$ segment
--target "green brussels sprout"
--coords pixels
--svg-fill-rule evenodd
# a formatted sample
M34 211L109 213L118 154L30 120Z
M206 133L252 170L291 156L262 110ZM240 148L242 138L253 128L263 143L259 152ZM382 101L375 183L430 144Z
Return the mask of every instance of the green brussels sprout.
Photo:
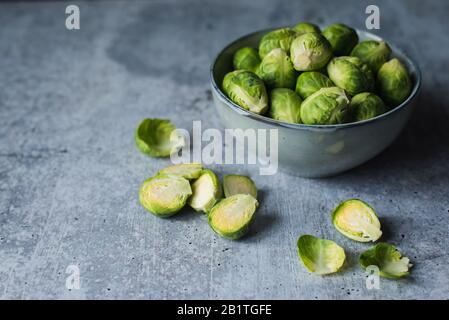
M259 66L261 61L257 50L251 47L245 47L236 51L233 58L233 65L235 70L246 70L250 71L255 72Z
M362 268L365 269L372 265L379 267L379 275L386 278L394 279L398 279L409 275L409 270L412 266L408 257L402 257L401 253L397 250L395 246L387 243L379 243L370 249L362 253L359 258L359 262Z
M352 98L350 104L350 108L354 121L361 121L373 118L382 114L386 111L386 107L381 98L376 95L372 93L367 92L363 92L356 95Z
M377 82L379 89L380 94L382 98L386 103L394 106L398 105L404 101L409 95L411 91L412 87L412 82L409 75L407 69L403 65L398 59L394 58L388 62L384 63L379 70L377 76Z
M194 210L203 212L208 213L210 210L217 202L222 196L222 192L220 183L217 177L213 171L206 169L201 172L201 176L193 182L191 186L192 190L192 196L189 198L188 203Z
M248 110L257 114L263 114L268 108L268 97L264 83L256 74L250 71L242 70L237 70L226 74L223 80L223 90L232 101L243 108Z
M223 186L225 197L227 198L236 194L245 194L250 195L257 199L257 190L254 182L247 176L230 174L224 176L223 182Z
M308 271L316 274L323 275L334 273L338 271L343 265L346 257L343 248L342 248L334 242L330 240L321 239L310 235L303 235L297 240L298 254L302 262Z
M366 203L358 199L349 199L339 204L333 211L331 217L332 217L332 221L336 229L345 236L355 241L364 242L375 241L379 239L382 234L380 228L381 226L378 218L374 210Z
M200 175L203 169L203 168L202 164L198 163L192 163L188 164L181 164L170 166L160 170L157 175L177 175L189 180L192 179L197 179Z
M271 91L270 98L270 103L269 116L274 119L290 123L301 123L300 112L302 100L298 94L292 90L285 88L279 88Z
M304 124L315 125L340 124L345 122L347 118L349 110L349 100L343 89L336 87L330 87L328 88L322 88L304 100L301 106L300 116L302 121Z
M356 56L369 66L374 73L377 73L379 69L388 59L391 53L391 50L387 43L372 40L369 40L358 43L351 52L351 56Z
M316 25L311 23L303 22L301 23L299 23L292 28L296 33L298 36L307 33L312 33L310 32L319 33L321 32L319 27Z
M179 150L179 148L184 146L185 142L183 137L176 134L176 128L169 120L152 118L147 118L140 123L135 132L135 141L138 148L141 152L153 157L167 157Z
M324 29L322 33L324 37L328 40L332 48L334 55L339 56L349 55L351 51L358 42L358 36L355 30L345 25L340 23L336 23L331 25Z
M142 185L139 191L139 200L143 207L155 215L161 217L167 217L177 213L180 209L184 207L185 203L192 193L192 191L188 180L179 176L171 175L157 175L157 176L147 179Z
M290 52L291 56L291 60L295 69L299 71L309 71L321 69L328 63L332 56L332 51L329 43L320 33L306 33L294 39L292 43Z
M300 75L297 79L296 86L296 92L304 99L305 99L314 93L322 88L336 86L328 77L321 73L316 71L311 71L309 72L305 72Z
M253 220L256 209L258 205L258 201L250 195L240 194L235 194L220 201L213 207L208 216L209 225L216 233L225 238L233 240L240 238L247 233L250 224Z
M289 88L293 89L295 85L296 77L296 72L291 62L289 57L285 51L279 48L276 48L269 52L263 59L256 73L260 78L264 81L268 88Z
M272 50L276 48L280 48L287 52L289 52L291 44L293 40L296 36L296 32L291 29L287 28L281 28L283 29L278 29L270 32L263 36L259 44L259 54L262 59Z
M331 60L327 67L329 77L337 86L346 90L350 95L354 95L358 93L372 91L374 88L374 77L370 68L357 57L343 56L341 57L337 57Z

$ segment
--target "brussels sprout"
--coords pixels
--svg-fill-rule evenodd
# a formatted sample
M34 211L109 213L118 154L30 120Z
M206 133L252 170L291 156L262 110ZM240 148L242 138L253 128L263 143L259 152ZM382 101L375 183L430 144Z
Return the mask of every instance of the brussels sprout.
M412 87L412 83L409 75L407 69L403 65L398 59L394 58L388 62L384 63L379 70L377 76L377 81L381 97L383 98L386 103L395 106L400 104L407 98L411 91Z
M301 123L300 111L302 100L299 95L292 90L285 88L279 88L271 91L270 98L270 103L269 116L274 119L290 123Z
M293 40L291 47L291 59L296 70L301 71L306 71L317 70L325 66L332 57L332 51L329 43L320 33L306 33Z
M350 109L353 117L355 121L361 121L369 119L377 116L382 114L387 110L382 100L376 95L372 93L367 92L363 92L356 95L351 99L350 105Z
M289 88L293 89L295 85L296 77L296 72L291 62L289 57L283 49L277 48L269 52L263 59L256 73L265 83L269 88Z
M332 221L336 229L345 236L355 241L364 242L375 241L379 239L382 234L380 227L380 223L373 209L366 203L358 199L349 199L339 204L332 212Z
M135 132L135 142L140 151L153 157L167 157L178 150L183 146L185 142L183 137L175 134L176 127L168 120L162 119L155 119L147 118L140 123Z
M291 29L287 28L281 28L283 29L278 29L270 32L263 36L259 44L259 54L262 59L272 50L276 48L280 48L287 52L289 52L291 44L293 40L296 36L296 32Z
M348 55L354 47L358 42L358 36L355 30L341 23L336 23L338 24L333 24L324 29L322 33L324 37L328 40L332 48L334 55L339 56L344 55Z
M301 260L308 271L321 275L331 274L337 272L342 267L345 260L345 253L343 249L333 241L322 239L309 235L303 235L297 240L298 253Z
M168 217L178 212L182 208L183 208L187 200L192 193L189 181L179 176L171 175L157 175L157 176L147 179L142 185L139 192L139 200L143 207L155 215L161 217Z
M254 182L247 176L230 174L231 175L225 175L223 181L223 185L224 193L227 198L236 194L245 194L250 195L257 199L257 190Z
M391 49L386 43L382 41L380 42L372 40L369 40L358 43L351 52L351 56L356 56L369 66L374 73L377 73L379 69L388 59L391 53Z
M402 257L401 253L397 250L395 246L390 244L384 243L380 243L368 250L362 253L359 258L359 262L363 269L365 269L372 265L379 267L379 275L386 278L396 279L404 277L409 275L409 270L412 266L408 257Z
M201 173L203 168L202 164L198 163L191 163L189 164L181 164L170 166L160 170L158 173L160 175L177 175L189 180L191 179L195 179L199 177Z
M252 72L244 70L237 70L227 74L223 80L223 90L232 101L245 109L258 114L263 114L268 108L268 98L265 86L262 80L257 75Z
M296 92L304 99L305 99L320 89L326 87L331 87L335 86L329 78L323 74L315 71L305 72L300 75L297 79L296 86Z
M307 98L301 105L300 117L303 123L313 125L319 124L323 125L330 124L339 124L345 122L347 118L349 109L349 101L343 89L336 87L330 87L328 88L322 88Z
M189 198L188 203L191 207L197 211L208 213L210 210L222 196L222 192L220 183L217 177L213 171L206 169L201 172L201 174L198 179L195 180L191 186L192 188L192 196Z
M310 23L304 22L302 23L298 23L295 27L294 25L293 29L296 33L298 36L307 33L312 33L310 32L319 33L321 32L319 27L317 25Z
M337 57L331 60L327 67L329 77L337 86L346 90L350 95L354 95L358 93L372 91L374 88L374 77L370 68L357 57L344 56L342 57Z
M236 51L233 58L233 65L235 70L246 70L250 71L255 72L259 66L261 61L258 53L256 49L249 47L245 47Z
M236 194L222 200L213 207L208 216L208 220L211 227L216 233L225 238L233 240L237 239L245 235L248 230L249 226L253 219L258 203L256 199L250 195L240 194Z

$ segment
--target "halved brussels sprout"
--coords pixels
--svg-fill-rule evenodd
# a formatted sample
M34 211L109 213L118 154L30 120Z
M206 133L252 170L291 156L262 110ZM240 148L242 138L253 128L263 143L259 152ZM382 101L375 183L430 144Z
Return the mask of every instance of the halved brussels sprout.
M291 60L295 69L299 71L311 71L320 69L326 65L332 56L332 51L329 43L320 33L306 33L296 38L295 38L291 44L291 48L290 52L291 56Z
M348 55L354 47L358 42L358 36L355 30L345 25L346 24L337 23L331 25L324 29L322 33L324 37L328 40L332 48L333 53L337 56Z
M301 109L300 113L301 121L305 124L315 125L338 124L343 123L347 120L349 109L349 100L343 89L336 87L331 87L327 88L322 88L307 98L301 105Z
M304 99L305 99L322 88L335 86L331 80L323 74L315 71L305 72L300 75L297 79L296 86L296 92Z
M377 76L377 82L381 96L388 105L396 106L403 102L409 95L411 91L412 87L412 82L409 75L407 70L404 66L398 59L394 58L388 62L384 63L379 70Z
M223 80L223 90L232 101L243 108L248 110L257 114L263 114L268 108L268 97L264 83L255 73L245 70L237 70L227 74Z
M297 240L298 253L301 260L308 271L321 275L331 274L337 272L343 265L346 257L343 248L342 248L334 242L330 240L321 239L310 235L303 235Z
M179 150L180 147L184 146L185 141L183 137L175 134L176 127L168 120L164 119L151 118L147 118L140 123L135 132L135 142L140 151L153 157L167 157Z
M253 220L258 203L256 199L250 195L240 194L236 194L222 200L213 207L208 216L209 223L211 227L216 233L225 238L233 240L240 238L247 233L250 224Z
M372 208L366 203L358 199L350 199L339 204L332 212L332 221L336 229L345 236L355 241L364 242L375 241L379 239L382 234L380 228L381 226L376 214Z
M289 52L291 44L293 40L296 36L296 32L291 29L287 28L281 28L283 29L278 29L270 32L263 36L259 44L259 54L262 59L272 50L276 48L280 48L287 52Z
M189 164L180 164L171 166L161 169L158 173L158 174L163 175L177 175L189 180L191 179L195 179L199 177L203 169L203 167L201 163L191 163Z
M257 189L254 182L248 176L229 174L224 176L223 182L223 186L225 197L227 198L236 194L245 194L250 195L257 199Z
M189 198L188 203L191 207L197 211L208 213L210 210L222 196L222 192L220 183L215 173L210 170L206 169L201 172L201 174L198 179L197 179L191 184L192 190L192 196Z
M377 73L379 69L388 59L391 53L391 49L385 42L381 41L368 40L358 43L351 52L351 56L356 56L369 66L374 73Z
M346 90L351 96L361 92L368 92L374 90L374 77L370 68L357 57L343 56L341 57L337 57L331 60L327 67L329 77L337 86Z
M412 266L408 257L402 257L401 253L397 250L395 246L387 243L380 243L368 250L362 253L359 258L359 262L363 269L365 269L372 265L379 267L379 275L386 278L396 279L404 277L409 275L409 270Z
M354 121L360 121L369 119L377 116L382 114L386 111L386 107L381 98L376 95L372 93L367 92L363 92L356 95L351 99L350 106L351 111Z
M301 23L299 23L292 28L297 34L297 35L301 35L307 33L316 32L314 33L319 33L321 32L319 27L316 25L311 23L303 22Z
M246 70L256 72L259 66L261 61L257 50L251 47L245 47L236 51L233 58L233 65L235 70Z
M292 90L285 88L278 88L271 91L270 96L270 103L269 116L274 119L290 123L301 123L300 112L302 100L299 95Z
M161 217L167 217L177 213L180 209L184 207L185 203L192 193L189 181L179 176L171 175L157 175L157 176L147 179L142 185L139 191L139 200L143 207L155 215Z
M256 73L265 83L269 88L294 88L296 79L296 72L291 62L289 57L285 51L279 48L276 48L269 52L263 59Z

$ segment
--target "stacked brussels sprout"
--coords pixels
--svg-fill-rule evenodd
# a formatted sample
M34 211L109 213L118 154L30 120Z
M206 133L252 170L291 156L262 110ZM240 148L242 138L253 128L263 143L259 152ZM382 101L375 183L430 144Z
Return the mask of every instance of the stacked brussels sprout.
M362 121L375 117L402 103L410 94L412 87L410 75L404 65L396 58L390 59L391 49L385 42L370 40L359 42L358 36L355 30L341 23L333 24L321 31L319 27L311 23L303 22L291 28L278 29L265 34L260 41L258 48L245 47L236 51L233 58L234 71L230 72L224 77L222 87L226 95L235 103L243 108L260 115L265 115L277 120L290 123L302 123L310 125L326 125Z

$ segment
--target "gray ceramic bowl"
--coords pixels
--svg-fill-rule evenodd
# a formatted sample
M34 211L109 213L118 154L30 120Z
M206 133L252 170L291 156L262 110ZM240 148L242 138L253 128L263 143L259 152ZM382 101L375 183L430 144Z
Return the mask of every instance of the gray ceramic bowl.
M400 50L387 41L393 52L393 57L399 58L407 67L411 75L414 85L410 96L401 104L395 108L377 117L360 122L334 125L317 125L289 124L249 112L232 102L221 90L222 81L226 73L232 70L232 59L234 52L240 48L247 46L257 47L262 35L274 29L269 29L247 35L233 42L222 50L212 63L210 72L213 97L217 111L221 118L225 128L234 129L238 128L243 129L251 128L258 129L278 129L278 160L280 169L295 175L314 178L331 176L353 168L363 163L377 155L393 142L405 125L413 108L413 101L420 87L421 79L419 68L413 61ZM360 41L370 39L383 40L377 36L357 29Z

